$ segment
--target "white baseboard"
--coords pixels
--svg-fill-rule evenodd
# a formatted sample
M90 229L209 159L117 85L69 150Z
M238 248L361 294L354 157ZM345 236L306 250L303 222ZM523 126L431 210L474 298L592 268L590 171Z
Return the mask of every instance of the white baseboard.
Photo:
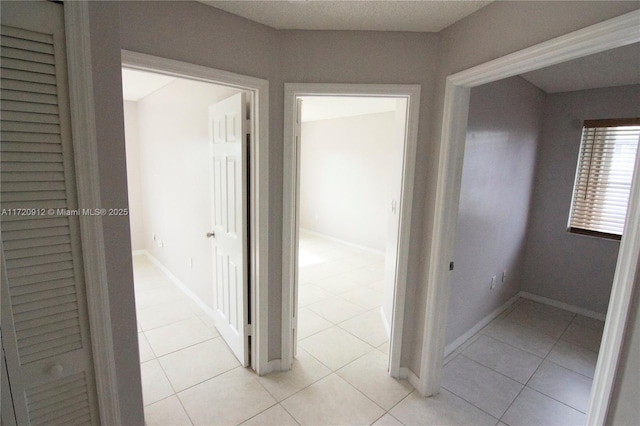
M282 371L282 364L281 359L275 359L267 362L267 365L265 371L263 371L261 375L265 375L273 372L277 372Z
M526 292L520 292L519 296L533 301L545 304L565 310L588 317L603 321L605 320L607 314L604 314L589 310L572 305L552 299Z
M145 249L142 249L138 250L133 250L132 253L133 256L142 255L149 255L148 251Z
M466 341L473 336L483 328L490 322L515 303L520 298L520 293L518 293L502 305L486 316L470 329L462 335L449 344L445 346L444 357L445 357L452 353Z
M378 250L365 246L354 243L321 233L304 228L300 228L300 231L315 236L339 243L356 248L376 254L380 255L385 256L385 251Z
M416 389L419 389L420 383L420 381L417 375L407 367L401 367L400 370L400 378L407 379L412 386Z
M526 292L520 291L513 297L504 304L485 317L470 329L444 348L444 358L453 352L465 342L512 305L520 298L524 298L588 317L603 321L605 320L606 315L572 305L552 299Z
M178 278L156 258L152 254L145 250L144 249L146 255L152 263L160 269L180 290L203 310L208 315L214 320L214 313L212 308L207 305L191 290Z

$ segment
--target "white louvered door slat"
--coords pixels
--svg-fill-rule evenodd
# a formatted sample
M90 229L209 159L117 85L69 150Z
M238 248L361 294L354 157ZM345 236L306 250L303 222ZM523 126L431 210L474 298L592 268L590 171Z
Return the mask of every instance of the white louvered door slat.
M2 25L0 31L1 78L0 87L1 130L0 135L0 218L2 286L2 337L17 424L46 425L94 424L99 422L95 393L95 383L86 308L85 287L78 217L61 212L77 209L65 52L63 6L54 2L2 2ZM22 209L38 209L29 213Z

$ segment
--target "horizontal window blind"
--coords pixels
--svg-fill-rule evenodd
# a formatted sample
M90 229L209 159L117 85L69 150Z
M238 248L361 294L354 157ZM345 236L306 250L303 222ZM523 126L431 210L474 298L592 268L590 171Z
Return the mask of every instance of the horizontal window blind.
M619 239L623 232L630 190L640 135L640 118L605 120L589 120L584 122L580 152L578 162L569 226L572 232L604 235Z

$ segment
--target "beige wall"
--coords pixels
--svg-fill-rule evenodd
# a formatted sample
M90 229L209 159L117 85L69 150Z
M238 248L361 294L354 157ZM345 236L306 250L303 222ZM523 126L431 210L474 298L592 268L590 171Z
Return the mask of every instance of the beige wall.
M403 349L403 364L415 372L419 370L428 265L423 261L429 256L440 133L445 77L450 74L638 8L638 2L495 2L438 34L318 31L277 31L194 2L97 2L90 2L91 48L94 55L91 63L95 81L94 96L97 111L101 194L104 206L122 207L127 205L127 194L120 63L121 48L268 79L270 86L270 192L269 305L269 359L280 359L281 260L283 145L283 82L412 83L422 86L415 193L416 207L413 213L409 283L405 316L405 345ZM125 424L142 424L142 404L140 388L128 217L105 218L105 246L119 396Z

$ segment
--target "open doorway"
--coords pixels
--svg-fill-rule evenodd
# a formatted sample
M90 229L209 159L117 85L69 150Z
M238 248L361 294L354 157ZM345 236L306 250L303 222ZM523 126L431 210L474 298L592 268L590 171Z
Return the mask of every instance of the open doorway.
M438 392L444 343L445 317L448 300L449 271L442 262L451 260L455 231L456 213L458 208L461 172L469 97L471 88L525 72L633 43L638 41L637 34L623 29L633 27L637 14L631 13L586 28L455 74L447 77L440 162L442 169L438 182L436 210L430 265L435 265L429 275L429 285L431 292L427 299L428 318L425 322L425 336L433 335L437 337L432 345L422 352L420 390L423 394L430 395ZM630 194L626 225L620 246L598 361L594 374L593 387L587 411L587 423L599 424L604 422L621 347L622 335L630 305L634 276L637 266L639 245L638 232L639 197L638 170L636 166Z
M211 154L212 137L208 110L241 93L239 89L124 68L123 73L124 100L130 215L135 289L144 401L148 405L216 375L247 363L248 353L243 350L232 350L233 337L222 338L224 323L216 323L216 313L221 307L228 316L230 302L224 299L218 277L225 273L217 263L214 254L218 251L206 234L223 219L219 192L212 189L213 164ZM215 178L219 180L221 173L219 160ZM190 375L183 374L187 366L192 366ZM194 360L202 360L197 365L193 369ZM240 260L247 258L243 249Z
M579 74L572 70L588 61L604 61L602 54L472 88L471 92L454 254L455 270L451 272L449 310L442 384L444 388L508 424L517 418L533 424L584 423L616 264L619 242L610 234L579 234L568 229L572 200L583 204L586 197L572 197L580 158L581 142L585 119L635 116L640 81L630 71L637 68L637 64L625 69L622 61L606 61L619 64L615 80L595 72ZM626 181L627 195L635 154L610 158L608 152L620 152L614 147L607 147L605 157L614 170L615 179L608 178L608 170L600 166L598 184L605 191L613 180L616 194L623 194ZM633 148L637 147L638 127L630 127L617 136L612 135L616 127L607 127L609 144ZM608 58L637 56L638 46L631 45L607 52ZM467 384L480 376L487 380L473 389ZM573 75L568 86L562 79L562 73ZM536 407L528 413L525 407Z
M378 349L381 353L374 352L369 362L381 364L383 371L386 367L395 281L391 273L384 274L386 269L395 271L395 260L385 265L386 252L393 260L397 239L397 206L401 180L398 172L401 168L406 122L406 101L401 98L307 96L299 98L301 102L300 170L299 183L300 189L298 243L298 309L296 333L296 346L306 351L335 371L374 349Z
M266 81L130 52L123 52L123 76L131 232L144 404L152 415L170 405L183 414L205 392L196 390L199 383L249 367L259 373L266 366L266 353L260 345L266 322L261 320L266 311L261 286L268 266L254 261L266 248L266 230L261 224L265 220L266 200L256 195L266 184L266 170L258 170L266 161L266 119L258 113L266 103ZM193 393L189 398L178 399L180 392Z
M360 351L376 348L388 355L388 363L382 362L382 371L389 371L392 376L407 378L406 372L400 372L400 363L408 239L413 176L413 158L417 120L418 88L412 86L324 87L320 85L288 85L285 89L285 141L285 171L291 172L291 181L285 180L285 199L283 307L283 365L290 364L298 346L325 360L330 368L340 368ZM356 339L348 350L331 350L340 341L346 346L352 336ZM322 110L331 118L324 120L313 119L322 116ZM340 118L340 109L351 112Z

